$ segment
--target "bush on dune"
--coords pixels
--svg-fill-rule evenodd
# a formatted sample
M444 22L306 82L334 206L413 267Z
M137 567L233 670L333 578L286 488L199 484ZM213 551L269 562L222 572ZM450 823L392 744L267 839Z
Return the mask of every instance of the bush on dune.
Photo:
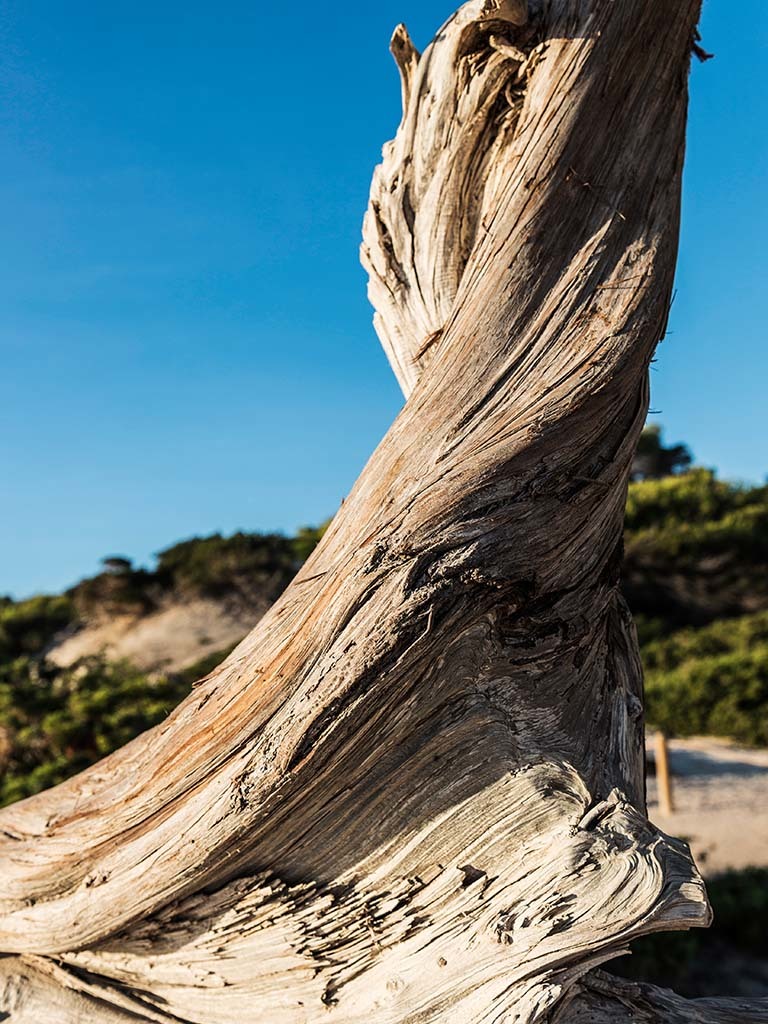
M700 629L685 629L643 645L642 652L645 674L646 713L650 723L673 736L714 735L747 744L768 745L768 612L731 620L719 621Z
M72 603L66 595L56 596L41 595L17 603L8 598L0 599L0 664L25 656L37 656L44 651L55 635L73 621L75 615Z
M768 645L764 644L758 648L744 653L723 654L711 657L695 657L684 662L675 670L650 672L646 676L646 712L649 722L673 736L713 735L752 745L768 745Z
M630 485L627 507L625 576L637 621L646 673L647 720L672 735L712 734L751 744L768 744L768 583L764 578L768 552L768 487L747 488L721 482L709 470L695 469L658 479L648 476ZM239 533L186 540L160 552L155 570L136 569L122 555L104 559L105 571L60 596L43 596L20 602L0 599L0 802L9 802L63 780L163 719L198 679L212 670L229 651L219 651L171 676L155 676L95 657L64 671L44 661L45 649L60 630L73 624L84 611L97 615L147 610L168 594L220 597L251 591L272 602L317 544L328 524L300 529L294 537ZM690 616L696 627L685 624L701 588L718 594L730 586L733 607L756 603L764 611L708 620L713 605L703 600ZM691 579L696 584L670 596L669 579ZM650 454L658 462L658 437Z
M0 667L0 806L23 798L64 780L127 742L143 731L163 721L189 691L190 681L173 677L150 677L124 662L109 663L100 658L91 658L70 669L61 670L47 663L28 658L19 658Z

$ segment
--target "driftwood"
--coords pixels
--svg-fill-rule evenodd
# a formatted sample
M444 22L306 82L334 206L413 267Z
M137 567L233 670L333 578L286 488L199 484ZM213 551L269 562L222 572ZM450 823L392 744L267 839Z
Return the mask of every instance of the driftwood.
M349 1024L635 1021L768 1022L766 1004L688 1002L593 971L645 932L707 924L705 889L683 844L660 833L644 816L642 677L632 624L618 591L623 510L632 455L647 409L647 366L666 324L676 252L690 53L700 0L546 0L471 0L447 23L422 57L400 27L392 44L403 80L404 118L375 175L362 246L381 339L409 400L300 576L241 646L160 726L69 782L1 813L0 969L4 1018L16 1024L159 1022L302 1024L328 1021Z

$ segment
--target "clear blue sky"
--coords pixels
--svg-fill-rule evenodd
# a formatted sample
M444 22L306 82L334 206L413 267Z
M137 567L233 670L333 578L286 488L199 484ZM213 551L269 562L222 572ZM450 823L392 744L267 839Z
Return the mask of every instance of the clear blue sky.
M4 241L0 296L0 591L20 596L63 587L96 570L100 556L121 552L141 562L177 539L218 530L293 528L331 515L397 411L402 399L373 333L357 249L371 171L399 119L399 85L386 45L393 25L404 18L421 46L453 7L448 0L273 5L239 2L0 0L0 212ZM698 457L728 477L761 480L768 469L768 359L765 328L767 151L766 127L768 3L755 0L708 0L703 23L704 44L718 59L695 68L682 252L673 321L653 378L653 402L670 440L689 441Z

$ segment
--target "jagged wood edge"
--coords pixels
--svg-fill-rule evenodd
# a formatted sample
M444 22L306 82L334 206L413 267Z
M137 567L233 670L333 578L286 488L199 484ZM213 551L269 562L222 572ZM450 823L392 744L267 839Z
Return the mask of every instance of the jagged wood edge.
M481 920L468 930L481 946L489 984L463 993L465 1020L489 1020L505 999L527 1000L526 1021L549 1011L586 968L644 930L702 921L702 896L684 852L631 816L622 789L641 807L636 653L611 574L600 584L618 536L627 470L646 401L645 368L665 321L674 257L685 100L683 48L698 5L686 3L661 29L659 12L616 4L610 13L553 2L541 27L547 51L489 21L485 5L467 4L437 39L461 37L456 64L471 92L506 53L517 81L536 50L542 65L527 76L524 100L504 87L511 111L494 188L481 173L492 217L469 213L471 251L453 268L448 250L430 291L421 281L419 301L437 317L426 350L417 308L389 348L414 398L376 455L316 556L272 614L170 722L78 779L2 815L12 874L3 942L67 978L66 991L95 989L116 1006L108 981L109 937L128 944L181 901L180 931L196 918L184 895L205 884L211 895L197 897L204 912L240 884L252 898L247 867L277 865L276 892L310 877L312 929L325 901L358 908L399 884L429 846L454 855L477 846L499 868L500 894L483 889ZM486 695L448 743L447 765L465 763L463 794L435 818L436 778L394 813L373 798L370 810L336 793L336 824L352 811L362 816L334 846L321 821L333 759L346 770L363 756L367 734L388 746L385 718L399 708L381 696L382 680L418 708L438 714L445 692L477 676L490 657L530 681L532 671L550 671L553 691L566 685L552 662L568 650L575 657L570 679L590 695L609 666L610 706L592 725L611 739L604 761L579 735L556 735L550 748L542 747L542 711L515 685L505 697ZM525 812L525 765L535 778L530 805L562 830L544 869L554 867L568 835L599 826L585 847L588 863L595 838L611 870L622 863L621 846L632 850L641 884L642 902L592 946L583 936L570 961L555 952L539 980L524 975L531 957L498 956L515 918L499 912L498 896L509 889L524 843L504 854L505 804ZM601 55L637 59L629 44L651 46L630 95L612 106L616 135L631 122L640 146L634 180L619 174L622 145L597 133L576 167L564 162L597 87ZM337 989L310 985L311 1010L290 1010L286 1020L369 1018L378 992L361 972ZM404 1021L420 983L436 996L439 959L394 990L379 1019ZM428 881L453 906L490 874L455 862ZM98 833L105 784L126 801L107 821L113 832L134 823L118 845ZM664 127L652 102L646 125L637 101L651 85L669 100ZM375 929L360 948L374 975L387 959ZM578 623L576 639L535 639L545 622ZM430 95L415 85L422 62L411 54L404 94L409 105ZM289 821L304 809L303 832L337 861L331 873ZM340 965L318 963L316 948L296 969L334 976ZM546 238L559 210L565 252L553 254ZM155 770L183 763L189 774L164 787ZM574 526L581 574L571 596L561 591L574 562ZM146 964L135 990L142 1006L155 997ZM567 936L573 925L545 903L541 912ZM555 77L568 109L553 131ZM509 643L525 646L529 642L525 674L509 655ZM492 740L492 765L473 754L479 737ZM351 653L352 634L368 641L368 664ZM512 523L490 508L503 498L516 511ZM207 837L206 855L185 849L194 834ZM423 198L401 209L411 219L429 209ZM5 973L31 971L30 961L5 960ZM591 811L590 802L618 782L620 791ZM343 729L354 721L364 725L359 746ZM552 523L542 552L533 524ZM606 661L595 636L607 628L611 648ZM366 847L367 810L380 831ZM514 975L525 988L512 994L499 984ZM206 978L189 979L199 1007ZM608 153L614 175L592 175ZM526 733L510 732L512 714L522 715ZM458 845L446 839L445 820L461 833ZM118 994L128 986L125 963L117 972ZM495 812L501 830L495 838L485 835ZM530 175L536 143L545 155ZM534 538L521 545L520 522ZM559 882L576 884L574 866ZM561 794L547 811L547 792ZM416 675L417 691L401 688ZM413 456L414 437L426 459Z

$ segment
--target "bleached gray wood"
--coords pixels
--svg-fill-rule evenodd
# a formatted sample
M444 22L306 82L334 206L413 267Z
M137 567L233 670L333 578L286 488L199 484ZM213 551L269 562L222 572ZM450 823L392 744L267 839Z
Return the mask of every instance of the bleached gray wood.
M630 1021L636 1024L748 1024L765 1024L768 1020L768 999L741 999L735 998L684 1000L670 991L643 984L625 981L598 971L589 974L572 988L568 998L553 1017L552 1024L616 1024L621 1021Z
M199 1023L483 1024L607 1020L616 1005L683 1021L756 1021L762 1009L701 1008L590 973L642 933L707 924L705 891L685 845L660 833L644 816L641 676L633 627L617 590L623 513L631 456L647 410L647 366L666 323L676 254L690 47L700 0L550 0L544 5L474 0L461 8L421 56L400 27L392 43L403 82L404 119L374 178L363 246L380 337L409 399L315 553L288 591L237 650L165 723L64 785L0 813L0 950L1 1006L13 1024Z

